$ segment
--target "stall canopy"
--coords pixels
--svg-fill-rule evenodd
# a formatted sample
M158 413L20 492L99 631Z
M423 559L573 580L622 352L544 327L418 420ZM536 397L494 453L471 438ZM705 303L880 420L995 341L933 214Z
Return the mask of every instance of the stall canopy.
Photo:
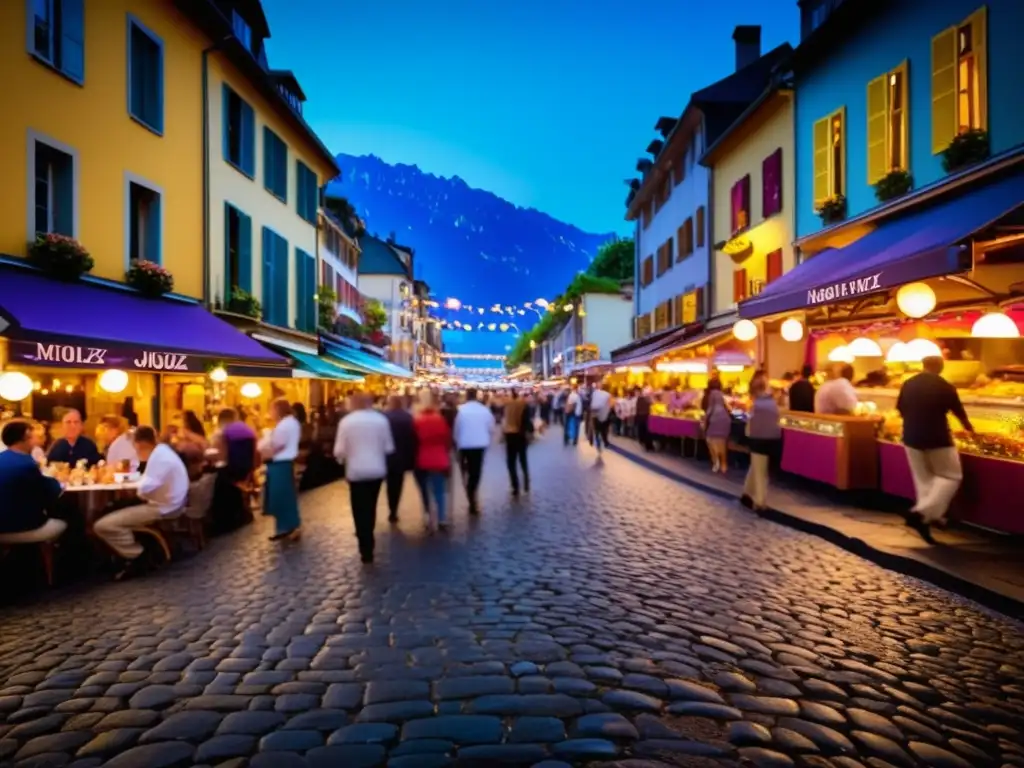
M359 350L324 340L323 344L325 355L329 361L346 369L352 370L367 374L409 379L413 377L412 372L403 368Z
M12 362L82 368L204 373L212 364L235 362L253 365L285 368L287 361L193 302L170 298L147 298L129 290L87 282L60 282L18 265L0 264L0 329L10 339L9 352Z
M623 350L616 350L612 352L612 361L616 366L645 365L660 354L679 345L688 337L693 335L702 325L698 323L694 323L676 329L667 333L663 333L648 343L631 349L627 347Z
M825 250L774 281L757 296L739 304L739 315L744 318L754 318L857 298L915 281L961 272L971 268L970 252L960 246L963 241L1024 205L1024 174L1017 174L980 188L974 189L928 208L882 224L875 230L845 247Z
M315 378L349 382L363 382L363 376L344 369L324 358L318 356L296 351L286 351L287 355L295 361L299 370Z

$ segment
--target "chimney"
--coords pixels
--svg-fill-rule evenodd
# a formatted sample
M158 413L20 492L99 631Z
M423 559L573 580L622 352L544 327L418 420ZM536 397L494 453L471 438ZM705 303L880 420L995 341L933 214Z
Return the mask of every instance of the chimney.
M732 36L735 42L736 60L736 71L739 71L759 59L761 55L761 25L737 25Z

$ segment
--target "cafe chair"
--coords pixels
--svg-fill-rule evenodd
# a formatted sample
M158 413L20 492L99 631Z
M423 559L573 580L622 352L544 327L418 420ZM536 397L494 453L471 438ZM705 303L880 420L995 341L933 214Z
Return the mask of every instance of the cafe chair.
M202 550L206 545L205 518L212 504L216 475L207 474L191 484L185 506L176 513L167 515L152 525L133 529L134 534L148 536L153 540L161 552L166 563L172 560L172 540L177 537L189 539L197 550Z
M67 528L66 522L51 517L42 527L34 530L16 533L0 534L0 550L5 557L15 545L33 545L39 548L45 579L48 586L53 586L54 580L54 570L55 552L58 540Z

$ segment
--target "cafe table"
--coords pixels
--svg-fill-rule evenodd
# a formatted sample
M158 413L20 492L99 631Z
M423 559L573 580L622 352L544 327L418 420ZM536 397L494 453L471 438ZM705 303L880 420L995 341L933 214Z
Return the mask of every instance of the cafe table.
M135 494L139 487L140 483L136 481L119 483L96 483L77 485L64 485L63 490L64 495L75 494L77 506L82 512L85 518L86 530L91 531L95 520L111 501L121 497Z

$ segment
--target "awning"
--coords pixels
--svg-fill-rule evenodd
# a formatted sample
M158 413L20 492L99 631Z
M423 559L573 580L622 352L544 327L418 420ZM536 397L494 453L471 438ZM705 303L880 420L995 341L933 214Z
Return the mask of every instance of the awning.
M679 330L677 329L665 329L639 340L635 340L624 346L611 351L611 360L616 363L644 353L647 349L651 348L660 343L665 339Z
M413 377L413 372L361 351L338 344L328 342L324 342L325 357L331 362L344 368L368 374L408 379Z
M314 378L342 381L355 382L363 382L363 376L344 369L324 358L296 351L288 351L287 353L297 364L298 370L310 375ZM300 379L306 376L299 376Z
M132 291L86 282L60 282L18 265L0 265L0 316L8 325L3 332L9 339L9 352L12 362L80 368L140 370L159 372L204 372L213 364L237 362L252 365L284 367L288 361L211 314L197 303L169 298L146 298Z
M971 268L970 253L959 246L962 242L1024 204L1024 175L1015 175L959 195L931 207L882 224L877 229L845 247L823 251L766 286L758 296L740 303L739 315L744 318L754 318L857 298L915 281L961 272Z
M614 351L612 354L612 361L616 366L645 365L666 350L679 346L687 337L691 336L701 328L701 323L694 323L682 327L660 337L647 345L640 347L627 356L618 358Z

